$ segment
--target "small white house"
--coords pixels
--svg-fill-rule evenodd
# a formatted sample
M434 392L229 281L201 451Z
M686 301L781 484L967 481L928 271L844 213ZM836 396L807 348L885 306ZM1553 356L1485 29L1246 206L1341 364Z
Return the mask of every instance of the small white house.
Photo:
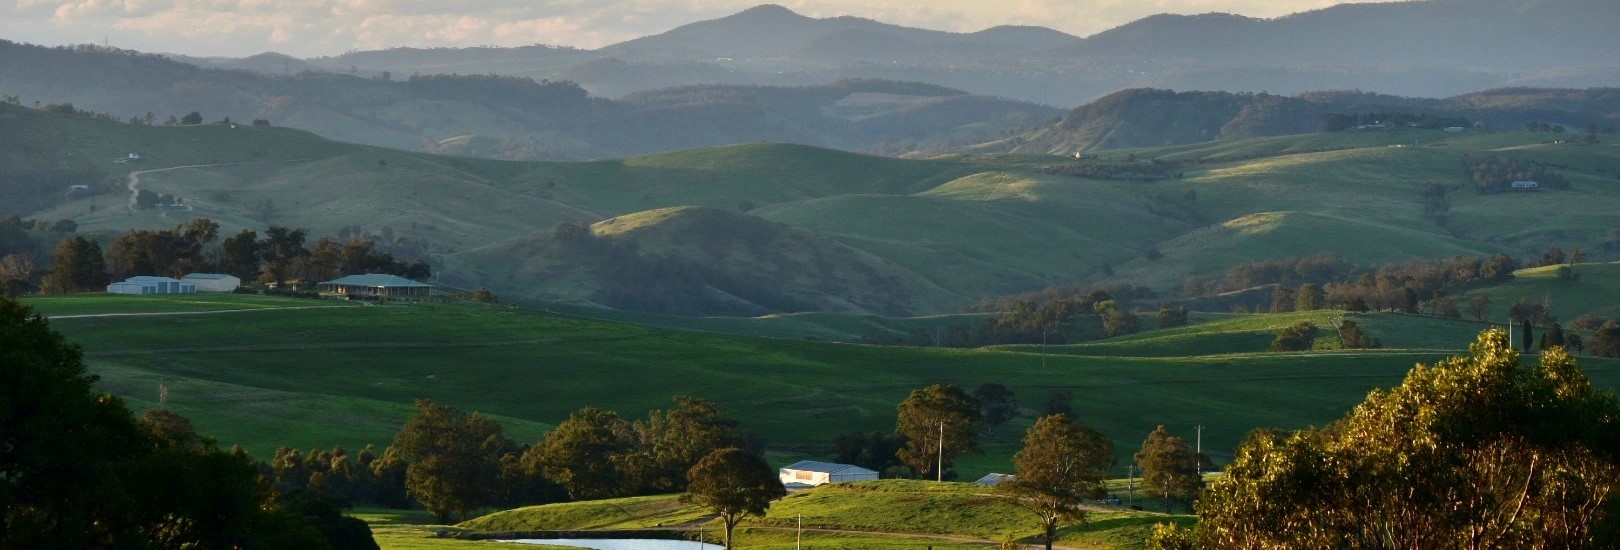
M779 480L789 488L806 488L828 483L834 483L869 480L878 480L879 472L853 465L804 460L791 464L779 470Z
M201 273L192 273L182 277L181 282L194 285L197 292L231 292L235 290L242 284L238 277L225 274Z
M1511 188L1523 190L1533 190L1539 188L1539 184L1537 181L1523 180L1511 182Z
M121 282L113 283L107 286L107 292L114 294L143 295L168 294L189 294L197 292L197 286L172 278L149 276L136 276Z

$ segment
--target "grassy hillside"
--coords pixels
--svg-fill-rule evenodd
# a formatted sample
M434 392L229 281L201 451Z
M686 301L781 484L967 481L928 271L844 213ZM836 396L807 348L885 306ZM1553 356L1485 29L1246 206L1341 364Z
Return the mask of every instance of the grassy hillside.
M1475 296L1484 296L1492 300L1486 317L1497 322L1506 322L1509 311L1513 304L1522 299L1541 304L1544 299L1550 303L1553 314L1567 326L1569 321L1579 316L1590 314L1605 319L1620 319L1620 305L1614 298L1620 294L1620 263L1603 263L1599 264L1578 264L1572 267L1578 279L1571 281L1560 280L1557 275L1557 265L1516 271L1514 280L1502 285L1476 289L1459 296L1458 303L1465 303Z
M1620 148L1609 142L1554 144L1546 133L1400 130L1259 138L1110 153L1097 162L1128 167L1127 158L1168 166L1161 181L1101 181L1055 174L1075 161L1039 155L960 155L934 160L901 160L792 145L755 143L585 163L521 163L423 155L336 143L289 129L223 126L139 127L0 105L39 148L57 151L106 175L93 196L64 196L24 215L50 220L67 218L89 232L170 226L200 215L220 220L225 232L276 224L306 227L320 235L355 225L392 247L428 257L446 285L490 288L503 296L600 306L620 264L592 263L537 242L558 223L592 224L645 259L680 258L709 266L704 278L731 282L681 281L689 269L667 269L646 288L709 288L707 301L731 306L697 312L743 314L821 311L923 315L949 313L981 297L1080 282L1131 282L1173 292L1191 275L1216 276L1238 262L1330 252L1360 264L1506 252L1524 258L1554 245L1585 248L1601 261L1611 229L1620 226L1620 214L1607 206L1620 200ZM1573 182L1571 189L1528 193L1475 194L1463 156L1493 155L1543 164ZM201 164L224 164L144 174L141 189L183 197L192 212L129 211L122 176L132 171ZM1451 188L1444 224L1424 215L1423 190L1434 183ZM739 254L754 241L779 243L762 254ZM130 151L144 154L137 165L112 162ZM762 289L744 290L736 281L769 279Z
M774 461L825 456L833 436L844 431L892 431L894 407L912 389L941 381L971 387L990 381L1011 386L1026 409L1039 410L1051 390L1073 391L1077 413L1118 443L1122 461L1154 426L1163 423L1188 436L1192 425L1205 424L1205 448L1221 462L1246 431L1259 426L1295 427L1332 421L1373 387L1396 384L1413 362L1434 360L1443 351L1299 354L1254 353L1172 357L1039 356L1025 351L898 348L725 336L611 323L505 307L451 305L291 308L283 301L244 296L230 298L230 308L259 310L204 314L57 318L53 326L81 345L103 388L123 396L137 409L156 406L161 387L168 389L166 406L193 418L201 431L265 457L277 446L322 447L388 443L418 397L495 415L518 441L536 442L547 427L585 405L615 409L633 417L666 405L671 394L686 393L718 401L749 430L765 435ZM170 297L96 298L30 298L46 314L182 310ZM964 477L1004 470L1030 417L1025 415L987 438L985 455L964 457L960 465ZM1609 361L1586 360L1587 370L1601 386L1620 387L1620 367ZM1437 347L1459 349L1464 339ZM207 303L199 311L218 309L221 303ZM1384 337L1377 322L1368 331Z
M750 547L775 540L781 531L795 531L802 517L806 547L852 547L863 536L866 544L886 547L932 544L948 549L967 542L998 543L1010 538L1029 542L1041 532L1038 521L1029 512L1003 499L989 488L969 483L937 483L921 481L888 480L825 485L790 495L774 503L764 519L744 522L739 540ZM718 528L707 508L679 503L676 494L536 506L498 512L460 524L458 528L485 531L624 529L664 527L693 528L701 524ZM1187 522L1189 517L1095 507L1087 523L1062 527L1058 544L1095 548L1142 548L1155 522ZM929 539L929 535L959 537L965 540Z

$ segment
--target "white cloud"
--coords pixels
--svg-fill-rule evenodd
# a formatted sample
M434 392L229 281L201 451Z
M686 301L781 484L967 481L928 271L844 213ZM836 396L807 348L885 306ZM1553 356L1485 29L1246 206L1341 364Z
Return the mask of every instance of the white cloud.
M134 49L202 55L245 55L271 50L305 56L333 54L348 50L408 46L443 46L556 44L592 48L735 12L767 0L491 0L460 1L426 0L0 0L0 38L45 44L111 41L114 45ZM1331 5L1332 0L937 0L921 3L910 0L777 0L782 4L811 17L854 15L902 25L957 31L972 31L1003 24L1041 25L1084 36L1156 13L1198 13L1224 11L1267 18Z

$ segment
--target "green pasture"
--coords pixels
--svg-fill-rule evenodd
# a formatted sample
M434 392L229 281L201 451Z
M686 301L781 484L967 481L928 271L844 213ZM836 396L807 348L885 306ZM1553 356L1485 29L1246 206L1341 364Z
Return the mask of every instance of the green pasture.
M772 547L784 539L790 543L802 522L806 544L813 548L858 548L861 541L887 548L935 545L942 548L967 547L981 548L1008 540L1031 542L1042 532L1036 516L996 493L993 488L967 483L884 480L825 485L791 494L773 503L766 517L743 522L740 539L750 547ZM664 528L690 529L692 539L701 525L712 538L720 525L706 508L680 503L676 494L530 506L497 512L459 524L456 528L480 531L577 530ZM1085 523L1071 523L1060 529L1059 544L1101 548L1141 548L1155 522L1190 523L1190 516L1161 514L1094 505ZM967 540L930 539L927 535L947 536Z
M1413 363L1443 357L1443 351L1385 351L1288 354L1250 353L1173 357L1042 355L1025 350L909 348L721 335L615 323L502 306L439 304L265 310L214 315L170 315L64 318L52 325L82 347L103 388L123 397L138 409L162 405L192 417L200 430L264 458L278 446L313 447L387 445L419 397L492 415L519 441L534 443L549 427L584 405L610 408L634 418L667 405L672 394L691 394L719 402L747 429L763 436L774 461L826 456L833 436L848 431L892 431L895 406L913 389L933 383L956 383L968 388L987 382L1003 383L1015 390L1026 414L982 439L986 454L961 457L957 466L964 480L1008 468L1023 431L1053 390L1072 392L1078 418L1113 438L1119 447L1119 474L1140 440L1159 423L1188 438L1194 425L1204 424L1206 449L1220 463L1245 433L1256 427L1298 427L1335 420L1373 388L1396 384ZM1582 359L1598 384L1614 388L1620 377L1613 362ZM49 310L64 298L38 298L27 302Z

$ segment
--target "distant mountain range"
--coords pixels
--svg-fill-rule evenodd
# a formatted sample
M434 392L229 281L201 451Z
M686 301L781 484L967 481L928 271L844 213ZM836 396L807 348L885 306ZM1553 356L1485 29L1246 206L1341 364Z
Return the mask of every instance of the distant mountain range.
M50 48L0 41L0 92L31 102L62 103L123 118L154 116L155 123L196 110L209 120L267 120L339 140L415 151L516 160L605 158L764 140L919 158L951 151L1059 152L1188 143L1212 139L1319 131L1325 114L1398 112L1467 118L1500 127L1538 120L1578 128L1614 125L1617 108L1611 91L1544 90L1620 85L1620 35L1603 28L1620 17L1620 3L1604 0L1431 0L1419 2L1344 5L1268 20L1223 14L1153 16L1082 39L1041 27L997 27L967 34L917 29L853 17L811 18L771 4L591 51L564 47L393 49L303 60L271 52L240 59L169 57L91 46ZM1066 115L1049 104L1082 105ZM1167 95L1172 88L1210 91Z
M776 5L759 6L724 18L698 22L595 50L537 46L517 48L391 49L304 60L260 56L244 59L196 59L199 64L283 74L311 68L365 75L423 73L498 74L577 82L594 94L609 97L665 87L704 84L795 86L821 84L847 78L879 78L930 83L970 92L1069 107L1130 87L1293 93L1317 90L1360 89L1407 96L1442 97L1507 86L1564 87L1620 86L1620 35L1609 28L1620 19L1620 4L1611 0L1431 0L1423 1L1340 5L1268 20L1227 14L1153 16L1083 38L1040 27L997 27L969 34L903 27L855 17L811 18Z
M0 92L32 102L73 104L77 109L113 114L121 119L153 117L154 124L195 111L211 122L227 118L241 122L259 119L304 129L338 140L410 150L517 160L606 158L685 148L763 141L788 142L850 150L942 150L954 144L972 143L1043 124L1061 114L1060 110L1032 103L971 94L935 85L876 80L850 80L804 87L705 85L646 91L616 99L596 98L574 83L492 75L380 75L373 77L304 70L290 77L262 74L303 65L301 61L273 54L209 63L219 68L204 68L159 56L98 47L48 48L0 41Z

